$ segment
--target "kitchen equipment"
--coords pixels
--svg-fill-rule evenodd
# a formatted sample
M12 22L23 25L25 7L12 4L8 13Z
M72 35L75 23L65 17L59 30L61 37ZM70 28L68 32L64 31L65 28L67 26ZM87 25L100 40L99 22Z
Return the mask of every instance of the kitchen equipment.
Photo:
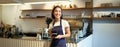
M49 24L52 22L52 18L48 17L46 19L47 28L49 28Z
M110 16L114 18L115 16L115 12L114 14L113 12L109 14Z
M48 28L44 28L44 31L42 33L42 38L44 39L48 39L49 38L48 33Z
M37 32L37 36L38 40L39 40L43 39L41 38L41 34L38 34Z
M117 14L117 17L120 17L120 14Z
M83 25L83 22L81 20L69 19L68 21L72 30L81 29L82 29Z

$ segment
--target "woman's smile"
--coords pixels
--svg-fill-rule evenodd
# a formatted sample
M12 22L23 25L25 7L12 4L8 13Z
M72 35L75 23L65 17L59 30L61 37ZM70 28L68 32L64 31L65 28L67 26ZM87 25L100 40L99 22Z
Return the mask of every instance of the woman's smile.
M61 9L60 8L56 8L54 12L55 19L59 19L61 16Z

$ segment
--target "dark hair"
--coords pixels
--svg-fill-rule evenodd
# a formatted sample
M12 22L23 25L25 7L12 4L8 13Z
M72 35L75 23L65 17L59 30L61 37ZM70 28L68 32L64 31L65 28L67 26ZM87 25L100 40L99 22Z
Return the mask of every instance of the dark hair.
M60 8L61 10L61 15L60 19L62 19L63 13L62 12L62 8L59 6L55 6L52 11L51 16L54 20L55 19L54 12L56 8Z

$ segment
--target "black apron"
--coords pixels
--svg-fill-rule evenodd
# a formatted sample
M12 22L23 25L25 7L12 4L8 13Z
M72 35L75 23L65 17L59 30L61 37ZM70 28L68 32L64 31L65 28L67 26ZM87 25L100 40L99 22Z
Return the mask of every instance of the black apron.
M66 47L66 43L65 38L57 39L53 38L51 43L50 47ZM54 27L55 22L53 22L53 26L52 33L57 33L56 37L58 35L63 35L62 24L62 20L60 20L60 26L56 26ZM53 36L55 36L54 34Z

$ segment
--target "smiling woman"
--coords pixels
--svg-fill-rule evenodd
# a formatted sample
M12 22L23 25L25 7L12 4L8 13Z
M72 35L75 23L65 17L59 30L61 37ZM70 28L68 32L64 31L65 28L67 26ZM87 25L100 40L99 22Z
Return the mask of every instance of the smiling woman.
M66 43L65 39L66 37L70 37L70 27L67 21L62 19L62 15L63 17L62 12L62 8L59 6L55 6L52 11L52 16L53 20L50 24L49 27L49 31L52 41L50 47L66 47Z

